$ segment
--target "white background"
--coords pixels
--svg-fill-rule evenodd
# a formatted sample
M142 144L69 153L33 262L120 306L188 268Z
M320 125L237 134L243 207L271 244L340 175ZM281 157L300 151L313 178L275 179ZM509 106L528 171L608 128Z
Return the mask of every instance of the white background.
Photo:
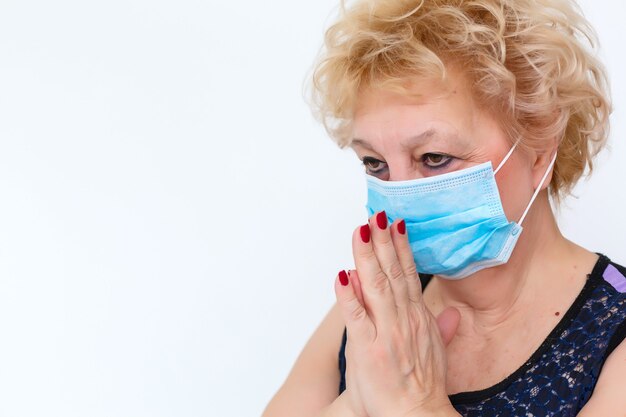
M40 1L0 1L0 416L258 416L286 375L304 343L333 302L333 280L338 270L352 265L349 240L353 228L364 220L364 186L360 165L350 151L339 151L312 118L302 98L302 84L317 51L336 0L244 2L178 0ZM620 0L586 1L582 5L601 36L602 56L612 75L614 102L612 151L600 157L595 174L562 209L561 223L567 237L626 264L624 206L626 170L625 55L624 3Z

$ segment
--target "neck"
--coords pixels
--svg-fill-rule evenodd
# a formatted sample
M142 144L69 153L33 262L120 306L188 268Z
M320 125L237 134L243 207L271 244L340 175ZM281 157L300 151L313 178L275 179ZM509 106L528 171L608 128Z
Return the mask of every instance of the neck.
M589 254L594 255L568 241L561 235L548 200L547 193L543 192L536 200L524 223L524 229L509 260L506 264L482 270L465 279L457 280L449 280L438 278L433 282L435 289L432 304L435 311L451 306L458 308L466 320L462 320L476 328L477 323L486 330L494 327L516 315L527 311L551 285L546 283L546 277L567 277L571 280L573 275L561 270L579 259L581 270L588 266Z

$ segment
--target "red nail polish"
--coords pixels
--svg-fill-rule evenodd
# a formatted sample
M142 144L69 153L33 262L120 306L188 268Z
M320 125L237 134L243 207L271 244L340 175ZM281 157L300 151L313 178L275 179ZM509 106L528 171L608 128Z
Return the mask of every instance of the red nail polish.
M383 230L386 229L388 220L387 221L387 217L385 211L382 211L376 215L376 221L379 228Z
M348 277L348 275L345 270L343 270L339 272L339 280L342 286L347 286L349 282Z
M397 225L397 229L400 234L403 235L406 233L406 225L404 220L401 220Z
M364 243L368 243L370 241L370 237L371 233L370 228L368 224L366 224L360 227L360 234L361 238Z

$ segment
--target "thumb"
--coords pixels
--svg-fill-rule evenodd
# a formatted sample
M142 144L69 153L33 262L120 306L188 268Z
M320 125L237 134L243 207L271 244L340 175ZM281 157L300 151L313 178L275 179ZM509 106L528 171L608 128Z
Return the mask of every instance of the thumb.
M436 319L437 324L439 329L442 340L446 347L450 342L454 336L457 330L461 317L459 310L453 307L448 307L441 312Z
M345 323L349 337L367 338L372 334L373 324L370 319L367 310L360 300L355 287L360 284L357 275L353 273L349 274L342 270L339 273L335 281L335 291L338 305Z

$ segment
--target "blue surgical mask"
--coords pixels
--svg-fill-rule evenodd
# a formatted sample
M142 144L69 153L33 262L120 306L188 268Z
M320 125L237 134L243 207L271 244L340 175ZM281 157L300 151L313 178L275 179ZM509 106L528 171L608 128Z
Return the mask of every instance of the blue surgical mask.
M367 209L370 216L379 211L385 210L390 221L405 219L408 238L418 271L454 280L464 278L482 269L503 264L507 262L522 231L521 224L553 166L556 158L556 152L539 186L535 191L524 213L518 222L509 221L505 216L495 178L496 174L512 154L517 144L515 144L494 172L491 161L472 167L436 176L405 181L383 181L371 175L366 175L368 191Z

